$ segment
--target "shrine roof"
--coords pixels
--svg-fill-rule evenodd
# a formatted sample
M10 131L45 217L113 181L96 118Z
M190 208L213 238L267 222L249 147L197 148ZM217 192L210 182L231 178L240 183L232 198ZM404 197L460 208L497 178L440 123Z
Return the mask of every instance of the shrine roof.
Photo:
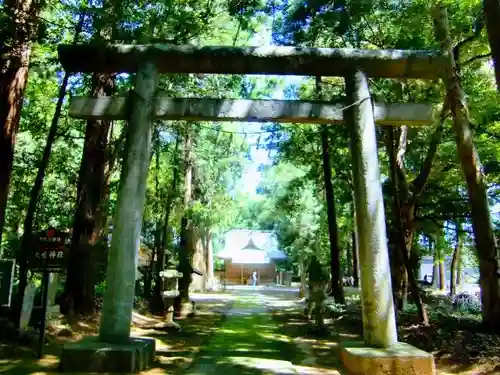
M267 264L274 260L282 260L288 258L277 246L277 240L274 232L246 230L230 230L225 237L225 248L214 256L223 259L230 259L232 263L245 264Z

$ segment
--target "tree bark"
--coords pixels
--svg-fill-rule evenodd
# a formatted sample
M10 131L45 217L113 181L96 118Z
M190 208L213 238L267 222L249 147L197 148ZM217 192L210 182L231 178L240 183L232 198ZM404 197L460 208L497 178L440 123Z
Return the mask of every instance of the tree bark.
M184 215L181 220L180 246L179 253L179 271L183 273L183 277L179 279L179 295L174 306L176 314L182 316L186 315L189 310L190 299L189 298L189 287L192 281L192 277L193 243L193 226L190 214L190 209L193 193L193 130L190 123L186 127L186 131L184 139L184 160L185 164L184 187L184 199L183 203L184 211Z
M107 190L106 165L108 158L107 146L111 125L111 120L87 120L83 153L79 173L75 214L74 218L71 247L69 255L66 283L61 306L62 311L80 314L88 314L94 312L95 285L97 278L97 265L105 262L105 251L107 243L104 239L105 228L103 226L107 215L106 194ZM98 32L95 38L100 41L108 41L112 40L115 23L121 5L111 0L103 2L104 17L95 21ZM111 96L116 89L113 74L94 73L92 77L91 97Z
M3 9L6 15L7 24L3 25L0 34L0 40L2 40L2 47L0 51L0 125L1 129L0 146L0 243L2 237L13 162L15 141L18 130L25 88L27 84L32 44L37 37L39 22L39 14L44 3L42 0L4 0Z
M214 277L214 270L213 253L212 230L208 230L205 240L206 256L207 280L207 286L206 286L208 290L212 290L213 289Z
M352 238L352 248L353 254L352 252L353 258L353 269L354 287L359 287L359 271L358 260L357 247L356 234L354 229L351 234Z
M156 249L153 249L152 254L152 256L149 263L143 273L143 285L142 296L147 299L151 297L152 284L153 276L153 272L155 265L154 261L156 253ZM138 295L137 291L135 295Z
M331 164L329 149L328 128L327 126L323 126L321 132L322 154L325 189L326 196L327 214L330 250L331 294L334 298L336 303L344 304L345 302L342 280L340 258L340 248L339 244L334 191L333 190Z
M198 229L193 231L194 235L193 241L194 247L193 258L192 262L193 268L202 273L203 275L196 274L192 275L192 282L191 284L192 290L199 292L205 292L207 269L207 260L206 255L207 253L205 245L206 245L206 236L208 236L208 231Z
M55 141L63 103L66 95L67 86L70 74L66 72L60 86L58 99L47 138L43 154L39 164L35 181L30 193L30 198L24 223L23 230L23 234L21 242L21 252L18 263L19 265L19 277L18 294L16 304L14 308L16 318L16 322L19 321L24 294L27 283L27 263L29 255L34 222L34 218L39 198L42 188L46 170L48 166L52 148ZM84 18L84 14L82 14L75 30L74 43L77 43L83 24Z
M460 257L457 265L456 280L456 284L460 289L463 285L463 281L462 266L462 261Z
M408 286L412 294L412 298L417 306L420 321L426 326L429 322L428 315L423 302L421 292L416 280L416 278L410 263L408 243L406 239L405 232L401 218L401 205L399 188L400 182L397 172L397 163L395 149L394 128L387 128L388 135L387 140L391 170L391 184L393 192L393 215L396 238L396 248L400 250L395 251L398 261L402 279L397 281L403 284L401 294L396 296L402 300L398 301L401 308L406 302L406 293Z
M432 244L434 244L433 253L433 265L432 284L432 288L434 289L438 289L439 285L439 259L440 255L439 254L439 250L436 243L430 240L431 245L430 245L432 249Z
M444 291L446 287L445 282L446 281L445 274L445 266L444 259L440 259L439 262L439 287L440 291Z
M414 275L418 278L420 271L421 256L417 246L414 246L415 240L415 236L413 236L413 241L412 246L410 252L410 267L412 268Z
M106 161L107 142L110 128L110 121L95 120L87 122L83 155L80 168L77 192L77 201L74 220L71 248L68 263L67 276L65 286L64 310L74 313L83 314L93 313L94 306L96 270L95 268L97 257L104 254L104 246L98 246L104 237L103 216L108 214L104 210L105 206L104 202L106 187L105 169ZM114 90L114 80L111 75L95 74L93 80L92 96L98 96L111 95Z
M403 257L407 249L407 234L413 235L411 230L405 230L405 225L411 229L413 225L410 216L413 206L406 206L404 211L402 206L407 202L410 194L408 185L406 179L406 173L404 169L404 156L406 149L407 127L396 130L391 127L386 127L386 144L389 157L391 178L390 179L392 193L393 197L392 202L393 229L389 232L392 244L391 259L391 272L395 305L399 311L403 309L407 306L408 282L408 277ZM399 134L399 138L395 136Z
M473 142L473 135L470 125L465 95L461 87L456 65L452 51L452 42L450 36L446 9L439 3L433 9L434 26L437 39L440 43L441 52L447 56L448 60L443 78L446 86L448 100L453 117L453 128L456 135L457 150L467 185L472 214L472 223L479 262L483 322L493 331L500 332L500 275L499 256L497 244L492 225L491 217L488 200L487 189L479 158Z
M175 200L177 197L177 188L179 177L178 155L179 153L180 137L177 133L176 135L175 145L173 153L173 160L172 164L173 172L170 189L169 189L165 205L165 213L163 223L158 227L163 231L159 235L160 243L157 252L157 259L155 265L155 270L154 274L155 284L152 300L152 311L158 313L163 313L164 305L163 299L161 294L162 290L162 280L159 273L166 267L166 262L165 260L167 247L170 245L170 228L169 226L171 213Z
M351 246L346 246L346 253L345 264L343 268L343 274L346 276L353 277L353 264L352 266L353 261L352 256L353 252L353 248L351 247L355 244L351 243Z
M459 266L461 255L461 245L462 247L460 231L461 231L461 226L460 222L456 222L456 242L453 254L452 259L450 270L450 296L453 297L456 293L457 282L459 270Z
M491 49L491 52L494 64L495 74L496 78L497 88L500 92L500 21L500 0L483 0L484 13L485 17L489 41Z

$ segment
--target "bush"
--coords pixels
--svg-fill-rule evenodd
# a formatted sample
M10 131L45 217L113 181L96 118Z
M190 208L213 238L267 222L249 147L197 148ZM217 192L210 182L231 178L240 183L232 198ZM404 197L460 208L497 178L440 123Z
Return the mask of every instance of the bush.
M463 292L456 295L452 298L452 304L453 308L460 311L475 312L480 312L481 308L481 302L479 296L467 292Z

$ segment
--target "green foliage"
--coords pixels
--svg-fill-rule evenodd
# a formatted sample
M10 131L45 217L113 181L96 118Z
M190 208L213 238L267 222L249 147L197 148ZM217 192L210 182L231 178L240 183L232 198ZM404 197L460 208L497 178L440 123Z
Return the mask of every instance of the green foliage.
M316 256L313 256L310 261L310 263L308 269L308 273L309 281L321 282L321 281L325 282L328 281L329 277L328 273L325 270L324 266L321 264Z
M194 123L194 199L185 213L182 200L184 163L182 145L176 149L176 136L183 137L187 124L179 121L155 123L155 140L149 175L142 239L146 247L153 248L164 221L169 195L174 198L169 219L170 248L178 246L181 219L186 213L203 234L211 233L215 252L222 247L223 232L231 228L244 228L276 230L280 246L290 257L289 267L296 271L300 262L308 262L314 253L323 267L329 262L329 244L319 130L317 125L272 124L265 127L269 132L257 140L247 139L241 124ZM90 41L114 17L118 18L113 35L114 42L136 44L149 42L236 45L247 44L257 31L265 35L272 28L274 43L299 46L430 49L436 48L427 0L400 1L316 0L306 2L301 0L265 2L258 0L145 1L121 1L118 14L110 15L98 9L87 16L81 40ZM38 42L34 45L16 149L3 245L3 257L16 255L29 196L52 117L63 71L57 62L56 44L71 42L79 3L48 1L43 12L43 24ZM453 42L457 49L463 86L468 98L476 148L488 177L490 203L499 204L500 110L492 74L485 59L479 57L489 52L486 34L482 29L481 4L479 0L448 1ZM470 234L470 209L462 172L459 167L452 124L448 121L425 189L417 205L414 245L422 256L429 252L424 238L435 237L442 256L449 254L456 244L451 223L461 221L466 229L463 264L469 266L477 264ZM344 100L344 83L342 78L322 77L321 92L317 92L314 80L308 79L292 85L286 78L191 74L161 76L160 89L173 97L269 98L281 90L290 99ZM66 102L37 210L34 226L39 229L51 225L64 229L72 227L77 181L84 140L85 122L68 118ZM352 248L353 217L351 167L347 126L330 126L328 130L343 269L349 268L347 251ZM439 81L371 79L374 100L389 102L429 102L437 104L443 101L443 85ZM407 146L402 159L409 184L419 174L434 128L409 128ZM257 194L243 192L240 179L251 162L247 156L256 149L255 144L268 149L274 164L264 167ZM392 215L391 193L388 187L389 165L383 141L384 130L378 129L380 164L388 220ZM122 159L120 154L112 168L107 216L113 215ZM70 79L70 95L88 94L89 76L75 75ZM121 151L124 124L117 121L110 137L111 149ZM133 84L128 74L116 77L118 93L125 94ZM173 192L175 169L180 176Z

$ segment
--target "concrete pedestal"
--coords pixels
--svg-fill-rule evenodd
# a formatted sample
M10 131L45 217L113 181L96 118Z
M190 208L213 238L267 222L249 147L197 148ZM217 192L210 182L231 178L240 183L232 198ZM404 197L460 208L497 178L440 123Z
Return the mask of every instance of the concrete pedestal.
M362 342L347 342L342 345L340 358L349 375L435 375L436 373L433 355L405 343L397 343L388 348L383 349L379 348L368 347Z
M61 372L80 372L87 373L91 372L104 373L136 373L150 368L155 357L155 340L151 338L135 338L131 337L127 343L121 344L109 344L98 341L98 337L87 337L78 342L65 344L62 351L60 359L60 368Z

